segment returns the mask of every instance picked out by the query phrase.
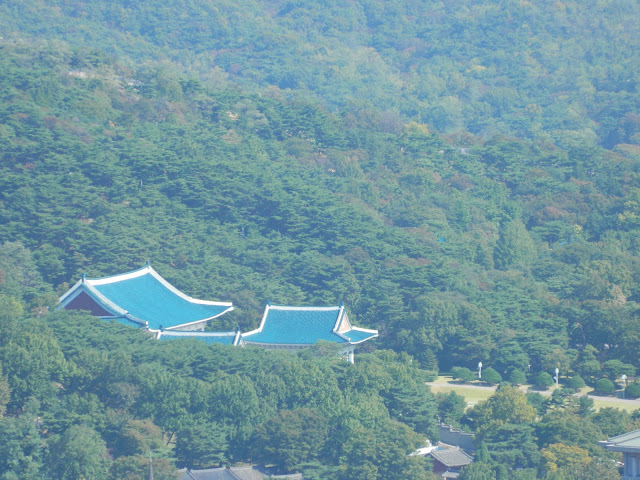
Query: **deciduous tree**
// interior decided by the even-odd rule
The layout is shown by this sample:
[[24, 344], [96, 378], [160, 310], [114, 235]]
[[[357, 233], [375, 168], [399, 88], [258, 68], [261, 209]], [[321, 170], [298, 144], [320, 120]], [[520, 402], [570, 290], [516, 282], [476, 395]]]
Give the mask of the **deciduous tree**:
[[50, 441], [50, 449], [47, 463], [52, 477], [67, 480], [83, 480], [87, 479], [106, 480], [110, 478], [110, 469], [112, 461], [108, 454], [105, 442], [95, 430], [82, 425], [74, 425], [60, 436]]

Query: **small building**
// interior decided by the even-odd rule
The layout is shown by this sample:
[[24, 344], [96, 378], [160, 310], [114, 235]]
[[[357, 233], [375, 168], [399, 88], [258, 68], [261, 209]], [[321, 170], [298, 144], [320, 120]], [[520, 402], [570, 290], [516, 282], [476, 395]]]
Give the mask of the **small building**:
[[640, 430], [636, 430], [631, 432], [610, 438], [605, 441], [601, 441], [598, 443], [609, 451], [620, 452], [623, 454], [624, 469], [623, 471], [622, 480], [631, 480], [640, 478]]
[[475, 435], [472, 433], [465, 432], [450, 425], [440, 423], [438, 429], [440, 443], [445, 445], [458, 447], [467, 453], [473, 455], [476, 450], [475, 439]]
[[473, 458], [458, 447], [452, 447], [448, 448], [442, 447], [438, 447], [430, 452], [430, 456], [434, 459], [434, 473], [442, 478], [454, 479], [458, 477], [462, 468], [472, 463], [473, 462]]
[[[240, 477], [236, 476], [230, 468], [224, 467], [215, 468], [196, 470], [185, 469], [179, 471], [179, 480], [239, 480]], [[257, 471], [257, 475], [249, 477], [252, 480], [263, 480], [264, 477]]]
[[241, 335], [241, 345], [254, 345], [269, 349], [285, 349], [294, 351], [309, 347], [321, 341], [335, 342], [342, 345], [341, 353], [353, 364], [355, 346], [378, 336], [378, 330], [366, 329], [352, 326], [349, 320], [344, 306], [283, 306], [267, 304], [259, 328]]
[[147, 262], [145, 267], [131, 272], [103, 278], [89, 279], [83, 274], [81, 279], [60, 298], [59, 308], [71, 310], [86, 310], [95, 316], [105, 319], [113, 319], [122, 323], [148, 329], [158, 335], [163, 331], [202, 331], [209, 320], [216, 318], [233, 309], [232, 303], [208, 301], [195, 299], [181, 292], [159, 275]]
[[239, 467], [226, 467], [203, 469], [199, 470], [183, 469], [179, 471], [178, 480], [264, 480], [269, 479], [292, 480], [303, 480], [303, 476], [299, 473], [284, 475], [273, 475], [263, 469], [260, 469], [254, 466], [243, 466]]

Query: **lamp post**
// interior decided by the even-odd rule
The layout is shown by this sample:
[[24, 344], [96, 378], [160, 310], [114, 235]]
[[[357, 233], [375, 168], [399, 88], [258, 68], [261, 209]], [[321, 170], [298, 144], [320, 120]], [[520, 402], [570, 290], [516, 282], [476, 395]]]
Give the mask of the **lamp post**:
[[555, 375], [554, 379], [556, 383], [556, 391], [559, 387], [559, 369], [557, 366], [555, 370]]
[[478, 377], [480, 381], [482, 377], [482, 362], [479, 362], [478, 365]]
[[626, 390], [627, 384], [627, 378], [626, 374], [622, 374], [621, 376], [621, 380], [622, 378], [624, 384], [623, 387], [623, 400], [625, 397]]

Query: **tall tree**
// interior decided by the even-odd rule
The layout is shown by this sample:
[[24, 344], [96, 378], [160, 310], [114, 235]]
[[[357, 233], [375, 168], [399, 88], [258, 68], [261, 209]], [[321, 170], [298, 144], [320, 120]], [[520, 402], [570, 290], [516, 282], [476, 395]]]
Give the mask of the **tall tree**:
[[498, 241], [494, 253], [494, 261], [497, 268], [505, 270], [509, 268], [520, 268], [528, 266], [536, 258], [537, 254], [536, 246], [523, 223], [518, 219], [514, 219], [502, 224], [500, 228]]
[[524, 393], [520, 392], [517, 387], [507, 386], [502, 386], [487, 400], [478, 404], [470, 411], [469, 415], [478, 431], [488, 431], [504, 423], [515, 424], [529, 424], [536, 416], [536, 412], [533, 406], [529, 404]]
[[108, 480], [110, 476], [111, 460], [107, 451], [105, 442], [95, 430], [82, 425], [76, 425], [71, 427], [59, 437], [50, 440], [50, 449], [47, 463], [51, 475], [62, 480], [85, 480], [90, 478], [97, 480]]
[[280, 469], [287, 472], [297, 469], [302, 463], [314, 460], [318, 457], [326, 439], [328, 431], [328, 424], [326, 418], [320, 415], [318, 411], [309, 409], [299, 409], [291, 411], [283, 410], [275, 417], [256, 427], [253, 446], [254, 458], [259, 459], [267, 463], [276, 465]]
[[229, 456], [227, 438], [228, 434], [227, 430], [224, 426], [217, 423], [209, 422], [204, 422], [192, 425], [182, 429], [178, 432], [175, 449], [175, 453], [179, 465], [189, 468], [201, 468], [219, 466], [228, 460]]
[[33, 413], [29, 412], [19, 416], [0, 418], [0, 468], [2, 478], [11, 479], [23, 478], [27, 480], [34, 480], [43, 478], [43, 471], [42, 471], [44, 456], [43, 440], [37, 428]]

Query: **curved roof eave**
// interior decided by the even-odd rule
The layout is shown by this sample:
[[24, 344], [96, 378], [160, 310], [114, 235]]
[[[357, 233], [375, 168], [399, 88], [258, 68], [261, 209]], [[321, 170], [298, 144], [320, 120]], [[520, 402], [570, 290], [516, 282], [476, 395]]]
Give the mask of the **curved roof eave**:
[[[233, 310], [233, 304], [229, 302], [220, 302], [196, 299], [183, 293], [168, 282], [147, 263], [145, 267], [129, 272], [96, 279], [88, 279], [83, 275], [81, 279], [59, 299], [60, 303], [59, 308], [63, 308], [82, 292], [90, 296], [94, 302], [107, 312], [119, 317], [125, 317], [129, 320], [144, 327], [156, 329], [164, 323], [166, 329], [178, 329], [204, 323]], [[166, 298], [172, 310], [162, 310], [158, 305], [159, 297]], [[143, 298], [133, 297], [131, 292], [140, 287], [147, 295]], [[185, 311], [181, 308], [190, 306]]]
[[205, 323], [222, 315], [235, 309], [232, 306], [213, 316], [194, 321], [184, 323], [175, 325], [168, 327], [162, 328], [165, 330], [170, 330], [168, 331], [174, 330], [201, 323]]

